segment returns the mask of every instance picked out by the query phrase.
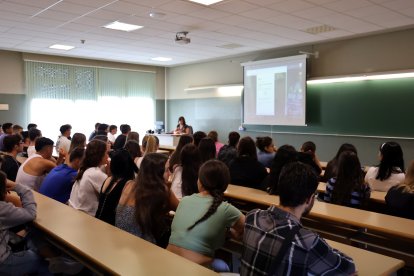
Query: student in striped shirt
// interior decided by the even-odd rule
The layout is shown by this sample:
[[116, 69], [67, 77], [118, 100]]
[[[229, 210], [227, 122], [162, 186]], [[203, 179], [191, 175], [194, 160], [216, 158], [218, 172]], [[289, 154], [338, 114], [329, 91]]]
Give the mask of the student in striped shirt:
[[324, 201], [333, 203], [335, 204], [358, 208], [365, 203], [368, 198], [369, 200], [371, 189], [364, 181], [364, 177], [358, 157], [353, 151], [344, 151], [339, 157], [337, 177], [332, 178], [328, 180], [324, 197]]

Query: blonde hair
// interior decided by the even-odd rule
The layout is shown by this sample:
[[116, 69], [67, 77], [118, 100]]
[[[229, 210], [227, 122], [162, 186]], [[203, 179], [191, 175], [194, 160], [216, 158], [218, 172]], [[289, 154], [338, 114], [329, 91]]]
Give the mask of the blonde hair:
[[145, 151], [144, 155], [151, 153], [156, 153], [158, 149], [158, 146], [156, 138], [152, 135], [149, 135], [147, 139], [146, 145], [145, 147]]
[[404, 191], [409, 192], [414, 192], [414, 160], [412, 160], [407, 170], [404, 183], [405, 185]]

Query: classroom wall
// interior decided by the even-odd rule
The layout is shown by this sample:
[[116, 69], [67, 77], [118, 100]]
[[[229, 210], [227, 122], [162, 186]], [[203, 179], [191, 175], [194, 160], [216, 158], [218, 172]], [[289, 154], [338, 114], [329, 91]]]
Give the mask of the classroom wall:
[[[377, 72], [393, 71], [414, 69], [414, 56], [412, 52], [414, 45], [414, 29], [409, 29], [331, 42], [320, 43], [312, 45], [293, 47], [277, 50], [265, 51], [213, 61], [167, 68], [167, 120], [169, 129], [174, 128], [178, 116], [182, 115], [186, 117], [188, 123], [193, 125], [194, 130], [201, 130], [208, 131], [212, 129], [218, 129], [221, 141], [225, 142], [228, 131], [238, 130], [241, 120], [241, 97], [219, 98], [213, 90], [204, 90], [199, 93], [193, 93], [183, 90], [191, 87], [217, 85], [235, 84], [243, 82], [243, 71], [240, 63], [299, 54], [299, 51], [319, 51], [319, 59], [310, 58], [308, 68], [308, 78]], [[359, 137], [333, 135], [274, 133], [269, 125], [265, 127], [253, 127], [240, 134], [254, 136], [269, 135], [275, 138], [278, 145], [289, 143], [298, 148], [304, 141], [311, 140], [316, 142], [320, 159], [326, 161], [331, 159], [340, 145], [346, 141], [357, 145], [362, 164], [376, 164], [378, 147], [387, 138]], [[392, 139], [402, 144], [406, 161], [414, 158], [414, 144], [412, 140], [400, 139]]]
[[156, 91], [155, 95], [156, 105], [156, 116], [157, 120], [164, 120], [165, 114], [165, 68], [163, 67], [134, 64], [75, 58], [27, 53], [0, 50], [0, 104], [9, 104], [9, 111], [0, 111], [0, 123], [9, 121], [21, 125], [25, 127], [28, 122], [28, 115], [26, 111], [26, 98], [24, 70], [24, 60], [28, 60], [57, 63], [88, 66], [92, 66], [121, 69], [132, 70], [152, 71], [156, 73]]

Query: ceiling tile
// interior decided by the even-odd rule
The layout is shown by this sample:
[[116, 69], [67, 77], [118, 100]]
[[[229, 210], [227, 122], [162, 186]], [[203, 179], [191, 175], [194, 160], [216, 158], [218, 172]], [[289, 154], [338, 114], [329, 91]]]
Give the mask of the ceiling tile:
[[239, 13], [247, 11], [253, 9], [257, 8], [257, 6], [251, 3], [250, 3], [243, 1], [224, 1], [222, 2], [217, 4], [212, 7], [214, 9], [228, 12], [233, 13]]
[[372, 3], [368, 1], [364, 0], [348, 0], [346, 1], [339, 1], [328, 3], [325, 4], [324, 7], [340, 12], [342, 12], [357, 9], [363, 7], [370, 6]]
[[316, 6], [312, 4], [301, 0], [285, 0], [285, 1], [270, 5], [269, 8], [275, 9], [275, 10], [287, 13], [291, 13], [315, 7]]

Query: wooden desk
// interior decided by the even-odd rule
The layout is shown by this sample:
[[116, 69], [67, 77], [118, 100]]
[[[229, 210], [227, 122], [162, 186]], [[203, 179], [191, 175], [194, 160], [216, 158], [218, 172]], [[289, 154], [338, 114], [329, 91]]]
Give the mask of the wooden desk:
[[[370, 200], [381, 204], [385, 204], [385, 197], [387, 193], [385, 192], [375, 191], [371, 191]], [[324, 182], [319, 182], [319, 184], [317, 190], [317, 191], [321, 193], [325, 193], [326, 189], [326, 183]]]
[[177, 146], [181, 136], [180, 134], [153, 134], [158, 137], [160, 147], [163, 146], [175, 147]]
[[218, 275], [206, 268], [181, 257], [128, 233], [77, 210], [35, 192], [34, 193], [38, 208], [38, 213], [34, 225], [63, 250], [86, 265], [99, 274], [112, 275], [213, 275]]
[[[313, 217], [322, 219], [326, 221], [330, 221], [342, 223], [362, 228], [365, 228], [388, 234], [394, 236], [407, 238], [408, 239], [414, 241], [414, 220], [406, 219], [358, 209], [316, 201], [309, 215]], [[279, 205], [279, 197], [274, 195], [269, 195], [264, 191], [254, 189], [230, 184], [228, 188], [224, 193], [226, 197], [247, 201], [263, 205]]]
[[357, 271], [359, 276], [368, 275], [389, 275], [397, 271], [404, 266], [404, 262], [401, 260], [386, 256], [373, 252], [365, 250], [341, 243], [330, 240], [326, 240], [330, 246], [340, 251], [353, 258]]

